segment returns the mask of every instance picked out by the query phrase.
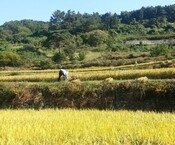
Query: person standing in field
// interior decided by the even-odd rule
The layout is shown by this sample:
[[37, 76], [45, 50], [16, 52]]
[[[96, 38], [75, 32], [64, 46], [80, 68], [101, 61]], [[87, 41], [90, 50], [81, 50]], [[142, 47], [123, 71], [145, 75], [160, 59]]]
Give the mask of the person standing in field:
[[68, 71], [65, 70], [65, 69], [61, 69], [60, 68], [59, 73], [58, 81], [61, 81], [61, 77], [63, 76], [63, 78], [65, 81], [68, 80]]

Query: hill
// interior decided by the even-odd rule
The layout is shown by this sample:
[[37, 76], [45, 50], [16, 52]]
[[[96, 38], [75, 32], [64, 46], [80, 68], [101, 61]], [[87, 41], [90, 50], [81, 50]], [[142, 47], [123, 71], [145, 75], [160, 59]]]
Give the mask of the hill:
[[[133, 63], [137, 60], [138, 62], [147, 61], [152, 61], [156, 56], [158, 60], [172, 59], [174, 57], [175, 19], [174, 15], [175, 11], [175, 4], [163, 7], [159, 6], [153, 7], [142, 7], [141, 9], [128, 12], [127, 11], [123, 12], [119, 15], [110, 13], [110, 12], [100, 15], [99, 13], [87, 14], [76, 13], [70, 10], [66, 12], [58, 10], [54, 11], [49, 22], [36, 21], [30, 20], [12, 21], [4, 23], [0, 28], [0, 63], [3, 68], [8, 66], [13, 67], [25, 67], [38, 69], [54, 68], [63, 65], [67, 67], [78, 67], [97, 66], [120, 65]], [[97, 57], [91, 59], [91, 56], [98, 53]], [[151, 42], [156, 42], [157, 43], [150, 43], [154, 45], [147, 45]]]

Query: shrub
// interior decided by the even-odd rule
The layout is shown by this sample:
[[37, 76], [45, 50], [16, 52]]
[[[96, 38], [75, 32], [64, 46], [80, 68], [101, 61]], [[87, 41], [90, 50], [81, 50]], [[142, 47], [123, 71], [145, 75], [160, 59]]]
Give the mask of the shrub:
[[8, 108], [12, 105], [12, 101], [14, 97], [15, 99], [15, 94], [10, 90], [11, 89], [6, 87], [6, 86], [0, 84], [0, 108]]
[[36, 65], [35, 63], [35, 66], [40, 68], [41, 69], [51, 69], [52, 67], [52, 62], [48, 60], [43, 59], [39, 61], [38, 60]]
[[86, 56], [86, 52], [82, 51], [84, 52], [80, 52], [79, 55], [79, 59], [80, 61], [84, 60]]
[[4, 53], [0, 53], [0, 67], [11, 66], [15, 67], [13, 66], [19, 66], [21, 62], [21, 58], [18, 54], [11, 52], [8, 52]]
[[170, 52], [170, 50], [168, 46], [169, 45], [159, 45], [161, 46], [157, 46], [152, 48], [150, 54], [151, 52], [151, 56], [156, 56], [163, 55], [168, 56]]
[[52, 58], [53, 61], [59, 63], [60, 63], [65, 60], [66, 60], [66, 56], [65, 53], [61, 52], [57, 52], [57, 54], [56, 52]]
[[175, 110], [175, 81], [171, 80], [161, 81], [142, 81], [134, 80], [136, 81], [114, 82], [116, 81], [108, 82], [104, 82], [96, 84], [95, 83], [73, 82], [63, 82], [60, 84], [44, 84], [28, 85], [26, 88], [24, 85], [22, 90], [18, 85], [8, 88], [3, 85], [0, 85], [0, 100], [1, 108], [9, 107], [11, 106], [15, 108], [25, 107], [29, 108], [36, 107], [63, 108], [79, 108], [81, 109], [86, 108], [109, 109], [118, 109], [141, 110], [168, 111], [172, 111]]
[[18, 49], [20, 50], [17, 50], [18, 53], [23, 54], [27, 52], [35, 53], [37, 55], [42, 55], [42, 53], [36, 48], [34, 47], [36, 46], [30, 45], [24, 45], [23, 48]]

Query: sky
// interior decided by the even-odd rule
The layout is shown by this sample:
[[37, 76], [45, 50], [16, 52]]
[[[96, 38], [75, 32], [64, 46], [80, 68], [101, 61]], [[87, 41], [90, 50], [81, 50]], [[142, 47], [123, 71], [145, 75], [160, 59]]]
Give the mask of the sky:
[[76, 11], [74, 12], [87, 13], [92, 14], [93, 12], [97, 12], [100, 14], [104, 14], [108, 12], [120, 14], [123, 11], [128, 11], [137, 10], [141, 8], [141, 7], [156, 6], [162, 6], [175, 4], [175, 0], [0, 0], [0, 25], [2, 25], [6, 22], [17, 20], [29, 19], [31, 20], [46, 21], [44, 22], [50, 21], [50, 18], [52, 15], [56, 10], [60, 10], [66, 12], [69, 10]]

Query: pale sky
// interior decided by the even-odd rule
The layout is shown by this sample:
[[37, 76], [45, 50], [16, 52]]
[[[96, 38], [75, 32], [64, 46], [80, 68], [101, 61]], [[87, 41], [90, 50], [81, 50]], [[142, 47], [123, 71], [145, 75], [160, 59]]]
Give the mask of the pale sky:
[[175, 4], [175, 0], [0, 0], [0, 25], [4, 24], [6, 22], [10, 21], [28, 19], [42, 21], [49, 21], [53, 13], [57, 10], [65, 11], [66, 12], [69, 10], [76, 11], [74, 12], [87, 13], [92, 14], [93, 12], [97, 12], [101, 14], [104, 14], [108, 12], [120, 14], [122, 10], [123, 11], [128, 11], [137, 10], [141, 8], [143, 5], [143, 7], [154, 6], [158, 6], [158, 5], [162, 6]]

